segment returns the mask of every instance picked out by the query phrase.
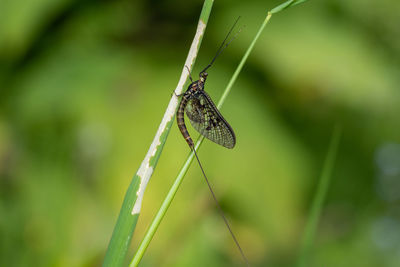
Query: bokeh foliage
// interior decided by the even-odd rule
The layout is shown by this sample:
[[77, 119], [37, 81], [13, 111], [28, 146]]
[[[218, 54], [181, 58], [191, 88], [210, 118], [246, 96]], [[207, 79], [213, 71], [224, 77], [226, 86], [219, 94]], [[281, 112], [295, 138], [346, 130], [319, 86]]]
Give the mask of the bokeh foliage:
[[[312, 266], [398, 266], [400, 252], [400, 217], [397, 206], [400, 194], [399, 104], [400, 36], [398, 32], [399, 2], [395, 0], [375, 1], [329, 1], [308, 2], [274, 17], [249, 59], [222, 110], [238, 136], [237, 147], [231, 151], [205, 141], [199, 156], [251, 262], [258, 266], [294, 266], [305, 222], [334, 124], [339, 121], [343, 127], [343, 137], [326, 204], [317, 234]], [[40, 0], [16, 1], [2, 0], [0, 7], [0, 266], [95, 266], [101, 263], [127, 186], [149, 146], [179, 75], [193, 35], [202, 1], [58, 1]], [[240, 263], [240, 258], [213, 204], [198, 168], [194, 165], [142, 261], [143, 266], [229, 266]], [[206, 89], [214, 99], [218, 98], [269, 8], [276, 6], [280, 1], [216, 1], [205, 36], [194, 74], [209, 62], [232, 22], [240, 14], [246, 27], [210, 70]], [[134, 250], [189, 151], [178, 130], [174, 127], [146, 193], [132, 246]]]

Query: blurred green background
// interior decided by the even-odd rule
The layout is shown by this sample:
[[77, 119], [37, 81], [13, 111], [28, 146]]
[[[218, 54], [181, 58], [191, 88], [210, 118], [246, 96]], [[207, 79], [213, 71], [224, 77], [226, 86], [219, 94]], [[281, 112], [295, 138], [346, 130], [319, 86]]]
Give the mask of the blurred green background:
[[[331, 183], [317, 233], [310, 266], [397, 266], [400, 261], [400, 87], [400, 2], [396, 0], [370, 1], [360, 0], [310, 1], [273, 16], [251, 55], [221, 112], [233, 127], [237, 136], [237, 146], [231, 151], [206, 140], [199, 154], [216, 193], [251, 263], [255, 266], [293, 266], [296, 261], [305, 224], [334, 125], [341, 122], [343, 134]], [[178, 80], [195, 31], [202, 1], [154, 1], [0, 0], [0, 266], [100, 266], [127, 187], [145, 155]], [[241, 259], [206, 187], [197, 164], [193, 165], [143, 259], [142, 266], [228, 266], [241, 265]], [[234, 20], [240, 15], [245, 28], [209, 71], [206, 89], [216, 102], [268, 11], [282, 1], [224, 1], [215, 2], [194, 72], [193, 77], [210, 61]], [[143, 207], [131, 246], [130, 258], [190, 151], [175, 124], [144, 197]], [[199, 136], [190, 128], [193, 138]]]

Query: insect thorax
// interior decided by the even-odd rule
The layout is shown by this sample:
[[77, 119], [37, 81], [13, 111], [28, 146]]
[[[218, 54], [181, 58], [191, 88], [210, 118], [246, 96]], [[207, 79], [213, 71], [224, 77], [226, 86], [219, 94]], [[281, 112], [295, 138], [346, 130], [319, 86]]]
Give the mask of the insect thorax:
[[185, 93], [186, 96], [189, 96], [194, 94], [198, 91], [203, 90], [204, 84], [205, 83], [203, 83], [199, 80], [192, 82], [188, 87], [187, 91]]

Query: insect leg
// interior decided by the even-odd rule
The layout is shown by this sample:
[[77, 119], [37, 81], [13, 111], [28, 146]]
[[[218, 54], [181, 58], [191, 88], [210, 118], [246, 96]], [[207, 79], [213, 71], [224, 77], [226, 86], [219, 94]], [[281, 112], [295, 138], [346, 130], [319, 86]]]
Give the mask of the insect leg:
[[[189, 67], [186, 65], [185, 64], [185, 68], [188, 70], [189, 74], [190, 81], [193, 83], [193, 81]], [[173, 94], [178, 97], [179, 97], [183, 95], [183, 93], [178, 95], [174, 92], [176, 91], [173, 91]], [[172, 97], [172, 94], [171, 95]]]
[[171, 95], [171, 96], [174, 95], [179, 98], [180, 97], [185, 93], [183, 93], [179, 94], [179, 95], [175, 93], [175, 90], [174, 90]]
[[191, 81], [192, 83], [193, 81], [189, 67], [186, 65], [185, 66], [189, 73], [189, 77]]

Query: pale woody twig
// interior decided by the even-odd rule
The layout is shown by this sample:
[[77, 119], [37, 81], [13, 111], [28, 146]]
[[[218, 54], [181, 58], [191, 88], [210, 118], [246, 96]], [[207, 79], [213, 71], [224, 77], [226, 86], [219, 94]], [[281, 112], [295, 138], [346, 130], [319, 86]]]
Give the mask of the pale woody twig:
[[158, 149], [163, 149], [160, 146], [163, 141], [161, 139], [164, 134], [170, 129], [169, 125], [173, 123], [173, 119], [178, 106], [178, 99], [177, 95], [181, 94], [184, 86], [188, 78], [189, 73], [185, 66], [189, 66], [190, 71], [197, 56], [201, 40], [207, 25], [200, 19], [198, 25], [197, 30], [184, 65], [178, 84], [172, 95], [165, 113], [158, 129], [151, 145], [137, 172], [137, 175], [140, 179], [140, 184], [137, 193], [137, 197], [131, 215], [140, 213], [141, 205], [145, 189], [154, 169], [150, 161], [156, 154]]

